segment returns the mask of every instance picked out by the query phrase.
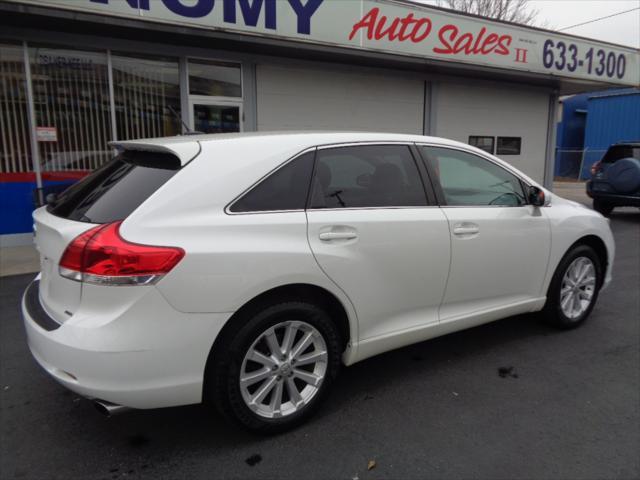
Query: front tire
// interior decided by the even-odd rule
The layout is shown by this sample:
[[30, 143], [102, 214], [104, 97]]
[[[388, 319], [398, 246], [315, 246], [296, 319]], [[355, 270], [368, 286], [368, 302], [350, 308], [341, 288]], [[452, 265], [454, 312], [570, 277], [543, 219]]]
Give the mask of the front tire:
[[545, 322], [561, 329], [571, 329], [579, 326], [586, 320], [596, 303], [603, 276], [603, 267], [600, 259], [594, 249], [587, 245], [578, 245], [569, 251], [560, 262], [552, 279], [547, 295], [547, 301], [542, 312], [543, 318]]
[[291, 301], [268, 306], [242, 316], [239, 320], [240, 327], [231, 337], [230, 341], [220, 345], [213, 368], [206, 373], [213, 377], [206, 379], [207, 393], [221, 413], [247, 429], [261, 433], [277, 433], [293, 428], [308, 419], [321, 404], [339, 370], [342, 343], [337, 330], [326, 311], [316, 305], [302, 301]]

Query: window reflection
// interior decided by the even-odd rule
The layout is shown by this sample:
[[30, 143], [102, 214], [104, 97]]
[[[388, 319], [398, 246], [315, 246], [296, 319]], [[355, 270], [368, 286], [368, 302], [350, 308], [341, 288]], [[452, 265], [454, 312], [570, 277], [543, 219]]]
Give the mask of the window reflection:
[[218, 133], [239, 132], [240, 123], [239, 106], [221, 106], [201, 104], [196, 104], [194, 107], [194, 122], [195, 130], [202, 133]]
[[36, 122], [36, 136], [38, 143], [42, 171], [93, 170], [111, 156], [108, 142], [112, 140], [111, 131], [110, 106], [106, 52], [58, 48], [46, 46], [33, 46], [29, 48]]
[[122, 140], [176, 135], [181, 133], [180, 108], [179, 66], [178, 59], [168, 59], [156, 57], [136, 56], [114, 54], [112, 58], [114, 85], [114, 98], [118, 139]]
[[188, 68], [189, 70], [189, 94], [194, 95], [235, 97], [241, 97], [241, 70], [239, 65], [234, 63], [199, 60], [189, 60]]
[[27, 112], [27, 101], [23, 50], [21, 45], [0, 44], [0, 172], [6, 173], [13, 172], [26, 172], [32, 170], [31, 150]]

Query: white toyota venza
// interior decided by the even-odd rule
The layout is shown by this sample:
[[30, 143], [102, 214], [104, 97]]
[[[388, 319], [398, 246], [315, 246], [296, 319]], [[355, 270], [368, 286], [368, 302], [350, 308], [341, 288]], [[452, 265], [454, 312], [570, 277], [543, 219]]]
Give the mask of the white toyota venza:
[[610, 282], [615, 245], [607, 220], [597, 213], [553, 194], [508, 164], [474, 147], [441, 138], [392, 134], [306, 133], [205, 135], [115, 142], [116, 157], [34, 213], [35, 239], [41, 258], [41, 272], [25, 291], [22, 306], [30, 349], [38, 363], [62, 385], [93, 400], [105, 411], [157, 408], [206, 402], [252, 431], [273, 432], [287, 429], [309, 417], [325, 397], [342, 364], [349, 365], [385, 351], [513, 315], [539, 311], [545, 320], [563, 329], [579, 326], [591, 312], [600, 290]]

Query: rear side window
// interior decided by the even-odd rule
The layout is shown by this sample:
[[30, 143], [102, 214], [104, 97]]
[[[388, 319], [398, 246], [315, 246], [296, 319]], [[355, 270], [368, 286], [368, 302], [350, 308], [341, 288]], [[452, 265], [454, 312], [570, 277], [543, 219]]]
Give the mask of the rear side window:
[[602, 160], [603, 163], [613, 163], [618, 160], [625, 158], [633, 158], [640, 159], [640, 146], [624, 145], [617, 145], [609, 148]]
[[419, 172], [408, 146], [396, 145], [365, 145], [359, 146], [342, 147], [318, 150], [317, 162], [310, 208], [355, 208], [378, 207], [427, 206], [426, 195]]
[[312, 174], [314, 157], [314, 152], [308, 152], [296, 158], [277, 170], [259, 183], [239, 199], [228, 209], [232, 212], [237, 213], [294, 210], [304, 210]]
[[158, 189], [180, 170], [180, 161], [174, 155], [151, 152], [125, 151], [62, 193], [58, 199], [47, 210], [54, 215], [72, 220], [93, 223], [108, 223], [125, 219], [129, 215]]

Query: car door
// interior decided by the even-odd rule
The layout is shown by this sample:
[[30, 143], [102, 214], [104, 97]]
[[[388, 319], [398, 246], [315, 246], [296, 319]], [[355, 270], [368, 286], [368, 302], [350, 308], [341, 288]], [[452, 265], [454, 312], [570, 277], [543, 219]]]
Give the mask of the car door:
[[318, 148], [311, 194], [307, 212], [309, 243], [319, 266], [349, 297], [358, 315], [360, 341], [415, 327], [438, 322], [438, 309], [444, 293], [449, 266], [450, 245], [448, 224], [442, 210], [427, 200], [423, 180], [426, 171], [422, 165], [420, 172], [409, 145], [366, 145]]
[[545, 296], [542, 289], [548, 262], [551, 238], [550, 225], [543, 209], [528, 204], [522, 180], [498, 163], [470, 152], [457, 149], [429, 146], [419, 146], [419, 150], [427, 162], [435, 180], [442, 209], [449, 223], [451, 247], [451, 264], [447, 286], [440, 312], [441, 322], [498, 309], [514, 308], [528, 311], [532, 302]]

